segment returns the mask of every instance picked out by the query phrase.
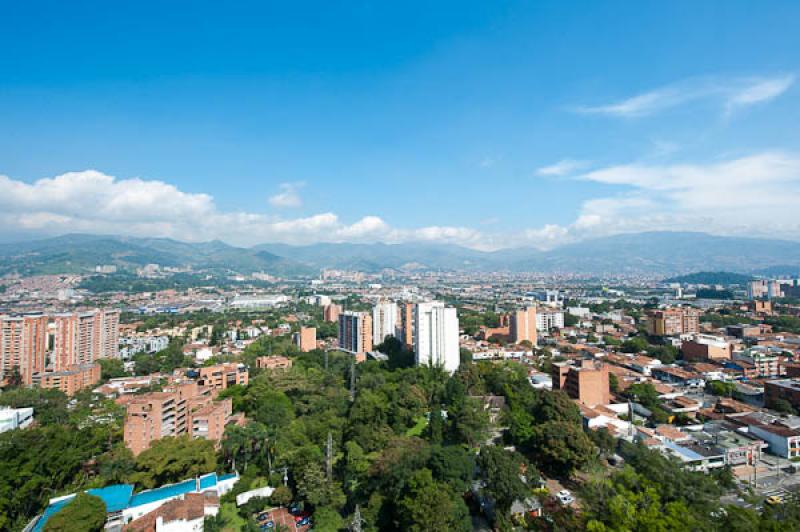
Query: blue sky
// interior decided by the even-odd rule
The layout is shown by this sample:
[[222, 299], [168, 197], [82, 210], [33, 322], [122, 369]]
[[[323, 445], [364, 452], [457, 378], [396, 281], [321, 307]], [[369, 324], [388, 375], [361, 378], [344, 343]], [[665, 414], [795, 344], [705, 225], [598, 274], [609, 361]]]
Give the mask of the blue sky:
[[232, 243], [426, 240], [489, 249], [511, 246], [552, 247], [566, 242], [621, 232], [670, 229], [800, 239], [800, 218], [794, 212], [800, 199], [800, 95], [796, 77], [800, 69], [800, 5], [796, 2], [579, 2], [467, 2], [453, 2], [83, 2], [20, 2], [6, 4], [0, 23], [0, 177], [0, 231], [6, 238], [74, 231], [166, 236], [187, 240], [223, 239]]

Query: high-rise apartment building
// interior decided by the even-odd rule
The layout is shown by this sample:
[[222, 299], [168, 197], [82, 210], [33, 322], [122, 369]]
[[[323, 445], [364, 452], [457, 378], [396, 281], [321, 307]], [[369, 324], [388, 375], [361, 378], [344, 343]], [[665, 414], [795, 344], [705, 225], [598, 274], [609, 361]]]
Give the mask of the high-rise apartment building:
[[554, 328], [560, 329], [564, 327], [564, 311], [558, 309], [546, 308], [539, 308], [535, 315], [537, 331], [548, 331]]
[[95, 311], [55, 315], [54, 320], [54, 347], [52, 361], [54, 369], [58, 371], [77, 364], [86, 364], [91, 363], [100, 358], [118, 358], [119, 352], [119, 310], [95, 310]]
[[395, 336], [397, 331], [398, 319], [398, 307], [396, 303], [392, 302], [380, 302], [373, 307], [372, 318], [373, 334], [373, 343], [378, 344], [383, 342], [387, 336]]
[[524, 309], [516, 310], [511, 314], [510, 325], [510, 331], [511, 341], [516, 344], [527, 341], [535, 346], [537, 342], [537, 309], [533, 305]]
[[459, 327], [456, 308], [447, 307], [441, 302], [428, 302], [415, 305], [415, 339], [414, 350], [417, 365], [428, 365], [441, 367], [446, 371], [453, 374], [460, 366]]
[[30, 386], [34, 374], [45, 371], [48, 340], [48, 317], [43, 315], [17, 317], [7, 316], [0, 316], [0, 380], [7, 378], [16, 367], [19, 372], [23, 383]]
[[362, 360], [365, 358], [365, 354], [373, 349], [372, 326], [372, 316], [368, 313], [362, 312], [344, 311], [339, 316], [339, 328], [338, 335], [339, 347], [343, 350], [352, 353]]
[[402, 303], [399, 307], [399, 318], [398, 337], [409, 349], [413, 349], [414, 341], [414, 317], [415, 305], [412, 303]]
[[702, 312], [696, 308], [688, 307], [677, 307], [648, 311], [647, 333], [652, 336], [672, 336], [684, 334], [695, 334], [699, 333], [699, 319]]
[[329, 322], [338, 322], [342, 309], [341, 305], [331, 303], [323, 306], [323, 320]]
[[299, 331], [293, 334], [293, 342], [302, 352], [307, 352], [317, 348], [316, 328], [312, 327], [301, 327]]

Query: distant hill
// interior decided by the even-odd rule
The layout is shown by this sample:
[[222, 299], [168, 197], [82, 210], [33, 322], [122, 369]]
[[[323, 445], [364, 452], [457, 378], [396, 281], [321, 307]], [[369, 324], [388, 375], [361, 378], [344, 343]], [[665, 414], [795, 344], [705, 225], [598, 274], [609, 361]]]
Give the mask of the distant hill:
[[730, 272], [700, 272], [668, 278], [663, 281], [666, 283], [694, 284], [713, 285], [722, 285], [724, 286], [737, 285], [743, 286], [753, 279], [754, 276]]
[[[699, 275], [745, 275], [752, 273], [763, 275], [773, 267], [785, 272], [800, 273], [800, 243], [780, 240], [712, 236], [704, 233], [678, 232], [648, 232], [593, 239], [567, 245], [545, 252], [529, 248], [518, 248], [484, 252], [453, 245], [424, 243], [384, 244], [321, 244], [298, 246], [283, 244], [264, 244], [250, 248], [234, 247], [223, 242], [189, 243], [160, 238], [137, 238], [110, 236], [75, 235], [0, 245], [0, 275], [11, 272], [29, 275], [47, 273], [83, 273], [92, 271], [97, 264], [113, 264], [128, 270], [150, 263], [176, 267], [189, 266], [199, 271], [250, 273], [261, 272], [286, 277], [315, 275], [320, 269], [327, 268], [379, 272], [385, 269], [404, 271], [486, 271], [568, 273], [591, 275], [615, 274], [668, 276]], [[728, 282], [693, 281], [702, 284], [732, 284]]]
[[377, 243], [373, 244], [322, 243], [312, 245], [298, 246], [283, 244], [264, 244], [252, 248], [295, 260], [320, 269], [327, 268], [376, 272], [386, 269], [407, 270], [412, 271], [417, 269], [432, 270], [492, 270], [498, 268], [498, 263], [491, 254], [454, 245], [422, 243], [392, 244]]
[[624, 234], [580, 242], [557, 248], [545, 254], [514, 263], [512, 269], [554, 272], [569, 272], [589, 274], [636, 274], [675, 275], [708, 270], [747, 272], [772, 265], [800, 264], [800, 243], [780, 240], [714, 236], [703, 233], [683, 232], [646, 232], [631, 234]]
[[167, 239], [146, 239], [112, 236], [71, 234], [59, 237], [18, 243], [0, 244], [0, 275], [16, 272], [25, 275], [72, 273], [88, 273], [101, 264], [115, 265], [122, 270], [131, 270], [151, 263], [166, 267], [182, 267], [189, 266], [196, 270], [205, 271], [247, 273], [262, 272], [278, 276], [315, 275], [316, 270], [303, 264], [263, 251], [234, 247], [218, 241], [194, 244]]

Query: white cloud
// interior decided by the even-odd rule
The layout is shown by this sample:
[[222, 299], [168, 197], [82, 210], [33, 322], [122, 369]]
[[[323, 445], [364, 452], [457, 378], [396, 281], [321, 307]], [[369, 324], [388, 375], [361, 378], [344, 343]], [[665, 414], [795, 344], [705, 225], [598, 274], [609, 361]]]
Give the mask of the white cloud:
[[625, 187], [625, 191], [615, 195], [591, 199], [584, 202], [575, 220], [568, 225], [547, 225], [540, 229], [528, 229], [523, 238], [531, 245], [547, 247], [591, 237], [620, 233], [659, 230], [685, 230], [709, 232], [714, 234], [755, 236], [798, 240], [800, 233], [800, 218], [797, 214], [797, 207], [800, 203], [800, 155], [777, 151], [770, 151], [732, 159], [705, 163], [661, 165], [633, 164], [612, 166], [591, 171], [575, 177], [580, 180]]
[[769, 151], [741, 157], [707, 162], [675, 164], [632, 163], [598, 168], [573, 177], [577, 181], [599, 183], [619, 188], [619, 192], [585, 200], [571, 222], [505, 231], [499, 226], [476, 228], [452, 226], [394, 228], [379, 216], [367, 216], [345, 224], [334, 212], [324, 212], [304, 217], [288, 218], [265, 213], [220, 211], [209, 194], [185, 192], [163, 181], [115, 178], [96, 171], [73, 172], [28, 183], [0, 175], [0, 227], [6, 235], [15, 231], [40, 234], [59, 234], [75, 232], [167, 237], [189, 241], [220, 239], [240, 246], [274, 241], [301, 245], [319, 242], [377, 242], [394, 243], [420, 241], [457, 244], [481, 250], [528, 246], [544, 249], [587, 238], [626, 232], [657, 230], [692, 230], [721, 234], [800, 239], [800, 216], [796, 215], [800, 199], [800, 153]]
[[[328, 212], [300, 218], [287, 218], [261, 213], [219, 211], [210, 195], [182, 191], [172, 185], [159, 181], [137, 179], [118, 179], [93, 170], [73, 172], [28, 183], [0, 175], [0, 225], [6, 233], [18, 231], [54, 234], [77, 232], [166, 237], [189, 241], [219, 239], [238, 245], [250, 245], [267, 242], [283, 242], [297, 244], [321, 242], [383, 242], [392, 243], [422, 240], [481, 245], [480, 233], [472, 229], [456, 227], [426, 227], [415, 229], [392, 228], [378, 216], [366, 216], [350, 224], [343, 223], [336, 214]], [[303, 184], [291, 184], [280, 193], [293, 192]]]
[[280, 192], [277, 194], [270, 197], [269, 200], [270, 205], [280, 208], [296, 208], [302, 206], [302, 201], [299, 195], [299, 189], [303, 187], [304, 183], [283, 183], [279, 185]]
[[536, 175], [543, 176], [561, 177], [572, 173], [578, 170], [584, 169], [588, 166], [589, 162], [570, 159], [563, 159], [551, 165], [540, 167], [535, 171]]
[[726, 115], [738, 109], [771, 100], [781, 95], [793, 85], [795, 78], [792, 74], [769, 78], [738, 78], [728, 79], [708, 78], [687, 80], [639, 94], [617, 102], [592, 106], [575, 106], [574, 111], [584, 114], [595, 114], [629, 118], [641, 117], [650, 115], [691, 102], [701, 100], [719, 101]]

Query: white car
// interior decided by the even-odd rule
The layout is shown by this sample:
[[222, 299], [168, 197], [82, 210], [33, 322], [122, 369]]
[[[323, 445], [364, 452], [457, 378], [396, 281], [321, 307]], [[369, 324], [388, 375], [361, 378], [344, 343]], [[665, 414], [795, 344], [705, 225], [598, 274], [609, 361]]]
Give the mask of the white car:
[[562, 490], [556, 494], [557, 500], [563, 505], [570, 505], [575, 502], [574, 496], [567, 490]]

